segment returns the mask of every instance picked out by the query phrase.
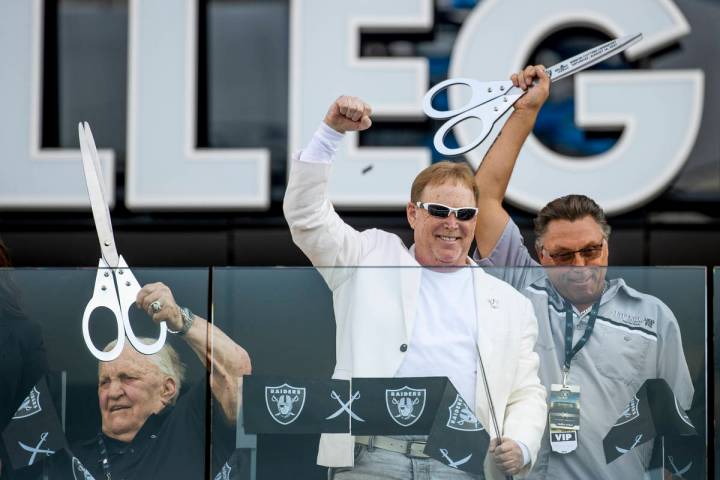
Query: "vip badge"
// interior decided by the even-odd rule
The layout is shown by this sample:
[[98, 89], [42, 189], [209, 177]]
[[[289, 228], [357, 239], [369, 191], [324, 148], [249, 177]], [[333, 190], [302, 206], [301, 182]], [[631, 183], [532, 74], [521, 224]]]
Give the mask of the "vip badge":
[[421, 416], [424, 410], [426, 401], [426, 389], [416, 389], [405, 386], [399, 389], [386, 389], [385, 394], [387, 411], [395, 422], [403, 427], [407, 427], [415, 423]]
[[453, 429], [463, 431], [482, 431], [484, 428], [476, 417], [472, 412], [470, 408], [458, 393], [454, 402], [449, 407], [449, 417], [446, 426]]
[[33, 388], [18, 409], [12, 418], [14, 420], [26, 418], [43, 411], [40, 403], [40, 393], [37, 387], [33, 387]]
[[636, 394], [630, 401], [615, 425], [616, 426], [622, 425], [627, 423], [639, 417], [639, 400]]
[[265, 400], [268, 411], [274, 420], [283, 425], [288, 425], [297, 419], [301, 413], [305, 404], [306, 390], [304, 387], [296, 387], [286, 384], [278, 386], [265, 386]]

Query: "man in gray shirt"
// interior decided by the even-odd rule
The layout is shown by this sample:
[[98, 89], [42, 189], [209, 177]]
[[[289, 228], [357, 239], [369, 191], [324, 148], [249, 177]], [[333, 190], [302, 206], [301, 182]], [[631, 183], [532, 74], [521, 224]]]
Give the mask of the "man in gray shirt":
[[553, 200], [542, 209], [535, 220], [537, 263], [524, 245], [520, 231], [501, 205], [520, 149], [532, 129], [539, 111], [549, 94], [549, 80], [542, 66], [530, 66], [512, 77], [513, 83], [528, 92], [514, 105], [515, 109], [475, 175], [480, 195], [476, 234], [477, 248], [474, 259], [483, 267], [523, 267], [498, 269], [495, 273], [513, 285], [532, 301], [539, 324], [539, 334], [536, 349], [540, 357], [540, 379], [548, 390], [548, 400], [552, 404], [552, 385], [571, 385], [580, 389], [579, 430], [576, 434], [576, 447], [568, 453], [555, 452], [563, 448], [550, 446], [550, 421], [531, 478], [566, 479], [599, 479], [642, 478], [652, 449], [651, 443], [632, 450], [608, 465], [605, 461], [602, 441], [646, 379], [665, 378], [685, 411], [690, 407], [694, 391], [682, 347], [679, 327], [671, 310], [661, 300], [631, 288], [621, 279], [605, 280], [610, 227], [601, 208], [591, 199], [583, 195], [570, 195]]

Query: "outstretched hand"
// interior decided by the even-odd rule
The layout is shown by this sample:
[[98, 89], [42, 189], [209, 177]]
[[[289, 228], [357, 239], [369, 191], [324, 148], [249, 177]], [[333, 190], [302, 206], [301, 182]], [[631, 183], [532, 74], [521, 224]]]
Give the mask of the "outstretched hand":
[[326, 115], [324, 121], [328, 126], [341, 133], [349, 131], [360, 131], [368, 129], [372, 123], [370, 117], [372, 110], [370, 106], [361, 99], [357, 97], [347, 96], [341, 96], [333, 102]]
[[[525, 110], [537, 113], [545, 102], [549, 96], [550, 80], [543, 65], [536, 65], [534, 66], [528, 66], [519, 72], [512, 75], [511, 80], [514, 86], [526, 91], [526, 94], [519, 98], [514, 104], [515, 110]], [[533, 82], [537, 79], [537, 83]]]

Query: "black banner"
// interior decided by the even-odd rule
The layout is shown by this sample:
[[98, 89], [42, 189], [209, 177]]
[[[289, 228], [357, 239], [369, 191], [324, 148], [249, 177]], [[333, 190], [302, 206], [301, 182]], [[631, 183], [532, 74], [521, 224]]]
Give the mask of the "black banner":
[[244, 378], [243, 395], [243, 410], [244, 428], [247, 433], [280, 434], [315, 433], [349, 433], [355, 435], [429, 435], [424, 453], [448, 466], [473, 473], [482, 473], [484, 461], [490, 442], [489, 436], [468, 405], [446, 377], [378, 378], [355, 378], [348, 381], [259, 376], [254, 375]]
[[42, 461], [62, 449], [67, 448], [67, 442], [54, 406], [45, 377], [43, 377], [33, 388], [18, 409], [2, 434], [3, 441], [11, 462], [13, 469], [18, 469], [33, 465]]
[[662, 379], [651, 379], [645, 381], [642, 386], [630, 401], [628, 405], [616, 423], [603, 440], [604, 451], [607, 464], [636, 447], [661, 436], [680, 436], [697, 435], [695, 428], [685, 412], [679, 405], [676, 398], [666, 381]]

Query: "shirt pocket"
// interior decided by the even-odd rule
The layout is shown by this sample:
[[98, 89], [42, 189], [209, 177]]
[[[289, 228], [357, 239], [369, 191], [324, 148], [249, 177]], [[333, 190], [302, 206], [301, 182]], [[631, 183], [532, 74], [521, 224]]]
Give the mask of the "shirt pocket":
[[592, 354], [592, 360], [600, 374], [612, 380], [621, 382], [626, 385], [636, 384], [640, 385], [647, 379], [656, 377], [654, 372], [648, 371], [647, 364], [648, 356], [653, 346], [654, 342], [643, 335], [622, 327], [610, 326], [597, 322], [592, 336], [601, 341], [594, 350], [599, 353]]

